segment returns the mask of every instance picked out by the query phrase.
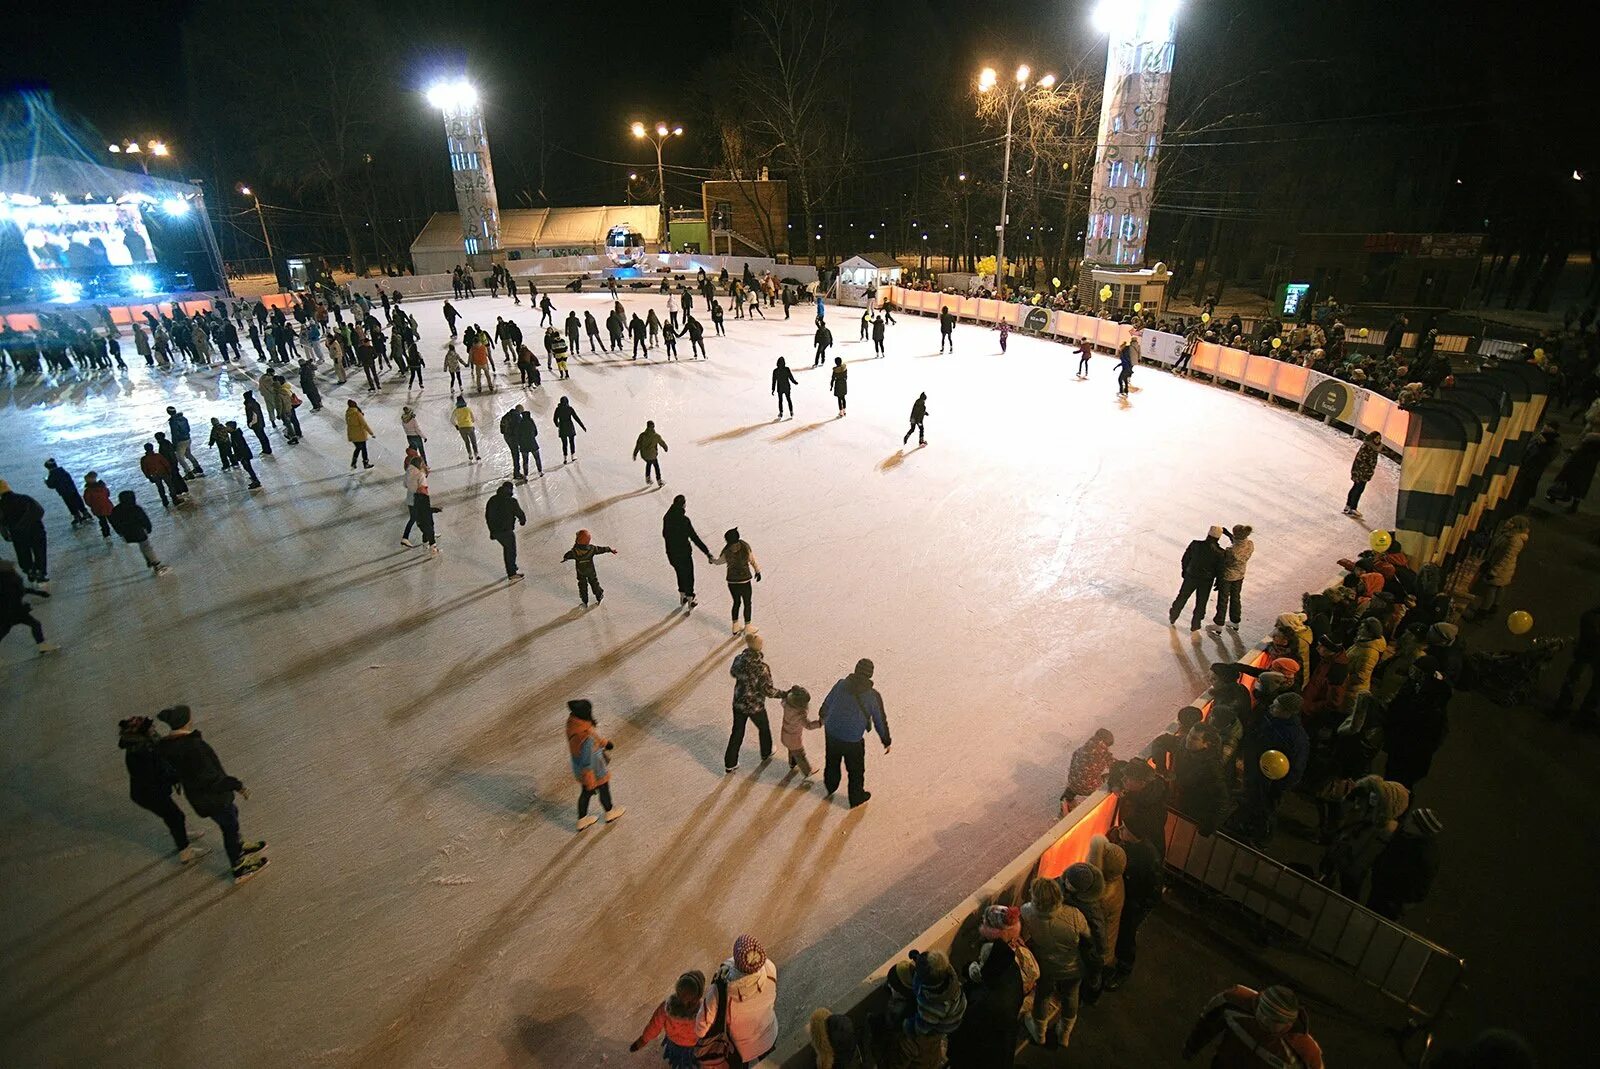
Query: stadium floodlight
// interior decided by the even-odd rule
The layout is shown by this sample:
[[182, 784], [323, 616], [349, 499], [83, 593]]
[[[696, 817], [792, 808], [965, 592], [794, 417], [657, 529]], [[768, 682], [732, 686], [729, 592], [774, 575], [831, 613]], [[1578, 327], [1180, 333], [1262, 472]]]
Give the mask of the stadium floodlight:
[[157, 140], [152, 140], [148, 146], [149, 151], [154, 155], [160, 157], [165, 157], [169, 155], [170, 151], [165, 143]]
[[82, 285], [70, 279], [54, 279], [51, 283], [51, 289], [56, 300], [66, 302], [74, 302], [80, 299], [82, 292]]
[[190, 210], [190, 205], [186, 199], [178, 197], [165, 198], [161, 203], [161, 208], [166, 215], [176, 218], [187, 214]]
[[139, 296], [147, 296], [154, 293], [156, 289], [155, 283], [150, 275], [143, 273], [135, 273], [129, 276], [128, 283], [133, 292]]
[[978, 83], [978, 88], [980, 92], [987, 92], [995, 87], [997, 80], [997, 75], [995, 70], [990, 67], [984, 67], [981, 72]]
[[428, 88], [426, 95], [431, 106], [448, 114], [459, 113], [472, 110], [478, 103], [479, 97], [476, 88], [464, 78], [437, 82]]

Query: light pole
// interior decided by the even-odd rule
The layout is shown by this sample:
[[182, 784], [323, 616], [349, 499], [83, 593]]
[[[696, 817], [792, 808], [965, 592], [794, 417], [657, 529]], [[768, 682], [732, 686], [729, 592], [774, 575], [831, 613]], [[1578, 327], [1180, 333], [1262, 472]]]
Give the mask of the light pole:
[[122, 142], [108, 144], [107, 149], [111, 154], [135, 157], [144, 174], [149, 175], [148, 156], [164, 157], [170, 156], [170, 150], [164, 142], [158, 139], [149, 139], [143, 146], [135, 139], [126, 139]]
[[663, 144], [671, 137], [683, 135], [682, 125], [675, 125], [669, 128], [665, 122], [658, 122], [655, 126], [653, 136], [642, 122], [635, 122], [630, 126], [634, 138], [651, 140], [655, 148], [657, 159], [659, 200], [661, 222], [658, 237], [658, 246], [670, 247], [669, 221], [664, 182]]
[[435, 83], [426, 91], [429, 104], [442, 113], [462, 233], [463, 249], [469, 258], [494, 252], [501, 246], [501, 225], [483, 108], [477, 89], [464, 79]]
[[262, 207], [258, 197], [254, 194], [252, 188], [248, 186], [242, 185], [238, 188], [241, 194], [252, 198], [261, 228], [264, 242], [266, 246], [269, 263], [269, 273], [276, 275], [275, 255], [272, 246]]
[[1000, 220], [997, 228], [996, 280], [997, 296], [1003, 298], [1005, 294], [1005, 229], [1007, 217], [1008, 186], [1014, 118], [1019, 105], [1025, 105], [1032, 95], [1050, 92], [1055, 84], [1055, 75], [1048, 74], [1030, 85], [1031, 69], [1025, 64], [1018, 67], [1015, 73], [1015, 85], [1000, 89], [995, 69], [986, 67], [981, 71], [977, 87], [981, 94], [1000, 93], [1000, 106], [1005, 109], [1006, 126], [1000, 212]]

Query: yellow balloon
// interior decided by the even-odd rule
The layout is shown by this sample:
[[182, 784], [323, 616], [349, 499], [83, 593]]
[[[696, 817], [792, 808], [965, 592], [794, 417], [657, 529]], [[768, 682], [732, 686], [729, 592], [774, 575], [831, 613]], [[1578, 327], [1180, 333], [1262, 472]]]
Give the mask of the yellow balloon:
[[1369, 337], [1369, 328], [1363, 327], [1359, 329], [1358, 335], [1363, 338]]
[[1545, 356], [1545, 351], [1541, 348], [1534, 348], [1533, 354], [1536, 359], [1541, 358]]
[[1052, 277], [1052, 285], [1058, 288], [1061, 286], [1061, 280], [1057, 277]]
[[1099, 292], [1102, 299], [1109, 299], [1112, 294], [1112, 288], [1108, 283], [1107, 285], [1103, 285]]
[[1142, 302], [1135, 302], [1133, 305], [1133, 310], [1136, 314], [1142, 310]]
[[1526, 611], [1518, 610], [1509, 614], [1507, 618], [1507, 628], [1512, 634], [1519, 635], [1525, 634], [1532, 629], [1534, 623], [1532, 615]]
[[1211, 321], [1211, 317], [1209, 313], [1202, 313], [1201, 320], [1202, 324], [1207, 324]]
[[1281, 337], [1275, 337], [1271, 339], [1271, 346], [1273, 349], [1277, 349], [1281, 347], [1282, 343]]
[[1258, 764], [1261, 772], [1267, 779], [1275, 781], [1283, 779], [1290, 770], [1290, 763], [1288, 759], [1281, 751], [1269, 750], [1261, 754]]
[[1374, 530], [1369, 537], [1369, 544], [1372, 550], [1380, 554], [1386, 552], [1393, 542], [1391, 536], [1386, 530]]

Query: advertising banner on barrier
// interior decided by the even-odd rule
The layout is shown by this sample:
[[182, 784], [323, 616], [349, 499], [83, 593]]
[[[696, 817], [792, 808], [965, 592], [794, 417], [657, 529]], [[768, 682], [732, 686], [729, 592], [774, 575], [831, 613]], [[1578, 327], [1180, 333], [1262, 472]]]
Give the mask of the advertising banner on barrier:
[[1309, 372], [1309, 383], [1303, 406], [1307, 411], [1315, 413], [1327, 419], [1352, 426], [1356, 409], [1357, 388], [1338, 379], [1316, 372]]
[[1182, 336], [1144, 328], [1140, 333], [1140, 341], [1142, 354], [1145, 359], [1155, 361], [1169, 366], [1175, 364], [1181, 357], [1185, 341]]
[[1021, 321], [1021, 329], [1031, 333], [1041, 333], [1045, 332], [1050, 322], [1050, 314], [1046, 309], [1039, 307], [1032, 307], [1027, 310]]

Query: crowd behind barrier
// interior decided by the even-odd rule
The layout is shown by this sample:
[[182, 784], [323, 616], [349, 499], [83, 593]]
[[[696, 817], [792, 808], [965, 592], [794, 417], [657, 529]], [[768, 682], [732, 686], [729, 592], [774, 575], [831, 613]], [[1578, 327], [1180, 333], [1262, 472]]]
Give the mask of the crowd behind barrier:
[[[780, 263], [770, 258], [672, 253], [644, 255], [630, 268], [622, 268], [608, 255], [587, 255], [552, 257], [535, 257], [505, 261], [504, 265], [511, 276], [519, 281], [531, 281], [545, 288], [563, 285], [572, 278], [587, 275], [596, 285], [607, 275], [620, 272], [619, 283], [624, 289], [636, 282], [658, 284], [664, 266], [669, 274], [693, 275], [702, 269], [714, 277], [725, 267], [733, 274], [741, 274], [746, 263], [755, 274], [769, 272], [807, 284], [816, 280], [818, 271], [814, 267]], [[352, 289], [376, 300], [379, 288], [411, 298], [451, 294], [452, 290], [452, 273], [442, 273], [354, 279], [347, 284]], [[474, 273], [479, 278], [487, 277], [487, 269]]]
[[[1377, 430], [1387, 448], [1397, 453], [1404, 449], [1410, 416], [1391, 398], [1305, 367], [1214, 343], [1198, 343], [1189, 365], [1190, 370], [1246, 391], [1294, 405], [1298, 410], [1360, 434]], [[1044, 316], [1044, 327], [1033, 332], [1066, 341], [1087, 343], [1101, 350], [1115, 351], [1135, 332], [1133, 327], [1093, 316], [977, 297], [888, 287], [883, 296], [898, 308], [936, 316], [944, 306], [959, 318], [982, 323], [1006, 323], [1021, 330], [1030, 317]], [[1148, 329], [1138, 330], [1142, 361], [1169, 367], [1178, 362], [1186, 341], [1179, 335]]]

